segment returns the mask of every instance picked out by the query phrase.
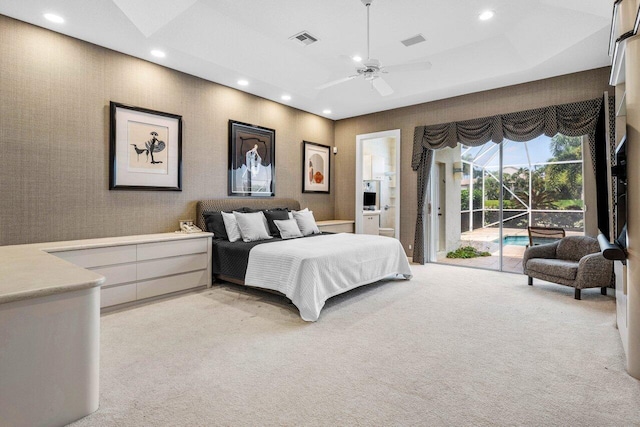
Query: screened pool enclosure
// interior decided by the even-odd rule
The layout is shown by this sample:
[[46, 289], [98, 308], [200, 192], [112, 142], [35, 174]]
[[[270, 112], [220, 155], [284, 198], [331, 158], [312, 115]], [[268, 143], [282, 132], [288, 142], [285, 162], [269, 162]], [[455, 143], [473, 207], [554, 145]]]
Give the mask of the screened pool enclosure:
[[[527, 226], [561, 227], [569, 234], [584, 234], [583, 145], [583, 137], [570, 137], [558, 134], [551, 138], [543, 135], [526, 142], [517, 142], [506, 140], [499, 144], [490, 142], [481, 146], [471, 147], [459, 144], [451, 157], [455, 181], [459, 181], [460, 201], [459, 219], [460, 229], [458, 247], [473, 247], [492, 256], [465, 259], [445, 257], [456, 249], [450, 238], [446, 238], [449, 244], [437, 246], [437, 261], [510, 271], [519, 272], [523, 252], [528, 243]], [[448, 209], [446, 222], [452, 224], [457, 209]], [[440, 194], [439, 214], [444, 203]], [[446, 227], [448, 234], [458, 227]]]

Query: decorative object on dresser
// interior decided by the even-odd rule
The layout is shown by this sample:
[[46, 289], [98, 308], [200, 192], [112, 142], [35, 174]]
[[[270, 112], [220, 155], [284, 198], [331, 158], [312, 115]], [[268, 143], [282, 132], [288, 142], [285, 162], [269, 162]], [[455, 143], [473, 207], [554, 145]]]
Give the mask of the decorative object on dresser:
[[182, 120], [181, 116], [138, 107], [128, 106], [110, 101], [110, 190], [163, 190], [182, 191]]
[[275, 196], [275, 130], [230, 120], [229, 125], [229, 157], [228, 180], [228, 196], [253, 196], [270, 197]]
[[[224, 217], [236, 216], [239, 210], [260, 211], [265, 212], [286, 209], [291, 210], [291, 219], [272, 219], [282, 235], [251, 241], [245, 238], [234, 241], [218, 236], [212, 241], [212, 272], [216, 278], [234, 283], [276, 292], [285, 296], [298, 308], [301, 317], [307, 321], [316, 321], [327, 299], [360, 286], [371, 284], [384, 278], [401, 275], [408, 280], [412, 274], [405, 252], [398, 240], [377, 236], [356, 235], [349, 233], [327, 234], [321, 233], [310, 209], [300, 210], [299, 202], [292, 199], [217, 199], [197, 202], [196, 220], [198, 225], [214, 227], [208, 230], [219, 229], [216, 211]], [[259, 222], [266, 233], [269, 228], [266, 221]]]
[[117, 237], [73, 242], [68, 245], [64, 243], [48, 252], [67, 261], [95, 272], [107, 278], [101, 289], [100, 307], [109, 307], [211, 284], [211, 233], [166, 233], [146, 235]]
[[313, 142], [303, 141], [303, 154], [302, 187], [303, 193], [330, 193], [330, 148], [331, 147]]

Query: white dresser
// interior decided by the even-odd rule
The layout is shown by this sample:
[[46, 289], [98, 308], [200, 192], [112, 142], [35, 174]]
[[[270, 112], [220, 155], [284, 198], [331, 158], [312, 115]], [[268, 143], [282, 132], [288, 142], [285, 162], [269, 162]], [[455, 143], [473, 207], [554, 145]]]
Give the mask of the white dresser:
[[159, 234], [79, 241], [85, 243], [87, 247], [76, 249], [72, 247], [47, 250], [51, 254], [101, 275], [107, 278], [101, 289], [100, 307], [104, 308], [194, 288], [211, 285], [211, 244], [212, 234], [208, 233], [185, 234], [181, 233], [165, 233]]
[[324, 232], [339, 233], [354, 233], [354, 220], [325, 220], [323, 221], [315, 221], [320, 231]]

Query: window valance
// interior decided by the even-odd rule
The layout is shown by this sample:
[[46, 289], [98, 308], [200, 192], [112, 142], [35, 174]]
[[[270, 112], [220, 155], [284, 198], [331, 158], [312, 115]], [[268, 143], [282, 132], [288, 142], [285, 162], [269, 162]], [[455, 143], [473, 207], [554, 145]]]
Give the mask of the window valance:
[[417, 171], [420, 166], [420, 161], [423, 151], [430, 149], [435, 150], [447, 147], [455, 148], [458, 142], [470, 146], [478, 146], [488, 142], [501, 143], [505, 138], [514, 141], [527, 141], [543, 134], [552, 137], [559, 133], [569, 136], [580, 136], [587, 135], [594, 137], [596, 124], [602, 105], [602, 97], [591, 100], [578, 102], [476, 119], [426, 126], [419, 126], [415, 128], [412, 162], [412, 169]]

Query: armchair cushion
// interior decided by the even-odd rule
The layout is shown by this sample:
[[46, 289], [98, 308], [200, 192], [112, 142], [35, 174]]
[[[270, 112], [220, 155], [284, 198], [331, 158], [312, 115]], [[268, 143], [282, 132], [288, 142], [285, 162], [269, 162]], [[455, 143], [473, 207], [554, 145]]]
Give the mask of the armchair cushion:
[[565, 260], [578, 261], [585, 256], [593, 253], [600, 252], [600, 247], [596, 239], [586, 236], [567, 236], [559, 241], [556, 253], [556, 258]]
[[529, 274], [534, 273], [538, 273], [570, 280], [575, 280], [578, 270], [578, 262], [556, 259], [534, 258], [527, 263], [526, 267]]
[[523, 256], [523, 260], [522, 264], [525, 275], [527, 270], [527, 264], [530, 259], [537, 258], [556, 258], [556, 250], [558, 246], [559, 242], [553, 242], [555, 243], [546, 244], [535, 246], [529, 246], [526, 250]]

